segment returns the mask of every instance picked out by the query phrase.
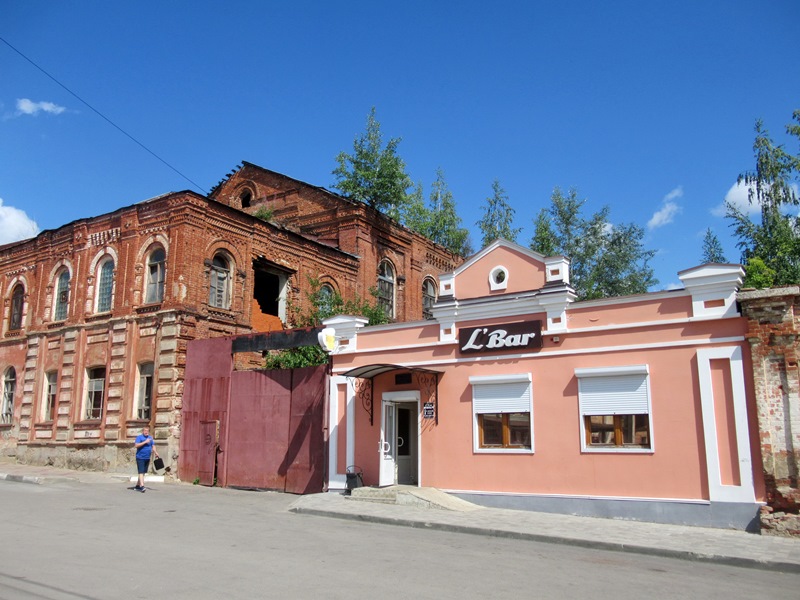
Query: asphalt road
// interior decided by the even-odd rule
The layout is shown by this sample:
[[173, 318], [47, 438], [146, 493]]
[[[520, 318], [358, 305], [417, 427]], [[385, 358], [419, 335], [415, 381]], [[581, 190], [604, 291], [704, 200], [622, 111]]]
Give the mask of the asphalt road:
[[293, 495], [204, 488], [198, 486], [157, 484], [143, 494], [128, 489], [131, 484], [114, 482], [96, 483], [61, 482], [42, 485], [0, 481], [0, 599], [94, 600], [124, 598], [172, 599], [251, 598], [483, 598], [597, 598], [632, 599], [797, 597], [800, 576], [765, 571], [516, 540], [379, 525], [289, 513]]

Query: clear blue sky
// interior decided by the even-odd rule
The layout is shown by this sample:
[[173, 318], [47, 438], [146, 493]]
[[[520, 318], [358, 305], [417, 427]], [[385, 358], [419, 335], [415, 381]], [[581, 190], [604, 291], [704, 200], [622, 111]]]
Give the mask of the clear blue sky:
[[[662, 289], [679, 283], [676, 272], [700, 264], [703, 231], [710, 227], [720, 237], [730, 262], [739, 262], [728, 222], [716, 212], [742, 171], [752, 168], [753, 121], [760, 117], [777, 140], [788, 141], [783, 130], [800, 104], [800, 3], [795, 0], [626, 2], [291, 2], [57, 2], [0, 0], [0, 36], [117, 125], [207, 192], [243, 159], [316, 185], [332, 187], [336, 153], [350, 149], [374, 105], [385, 138], [402, 137], [399, 151], [412, 178], [428, 189], [441, 166], [476, 248], [481, 238], [475, 223], [497, 177], [515, 209], [520, 245], [529, 245], [534, 218], [555, 187], [575, 187], [587, 201], [585, 215], [609, 204], [612, 222], [633, 222], [646, 228], [645, 246], [658, 252], [653, 264]], [[0, 41], [0, 243], [38, 230], [48, 229], [194, 185], [141, 148]]]

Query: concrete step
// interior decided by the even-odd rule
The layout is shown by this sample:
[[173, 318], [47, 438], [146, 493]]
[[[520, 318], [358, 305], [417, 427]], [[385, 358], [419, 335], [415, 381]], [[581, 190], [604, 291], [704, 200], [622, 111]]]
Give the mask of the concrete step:
[[362, 487], [353, 489], [348, 499], [356, 501], [364, 501], [388, 504], [407, 505], [426, 508], [439, 509], [463, 512], [482, 509], [482, 507], [450, 495], [435, 488], [400, 485], [381, 487]]

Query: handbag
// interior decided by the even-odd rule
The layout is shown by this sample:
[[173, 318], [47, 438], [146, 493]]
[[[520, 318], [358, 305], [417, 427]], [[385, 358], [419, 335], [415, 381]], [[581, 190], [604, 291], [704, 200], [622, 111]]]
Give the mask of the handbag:
[[156, 457], [153, 462], [153, 465], [155, 470], [159, 470], [164, 469], [164, 462], [162, 458], [158, 457]]

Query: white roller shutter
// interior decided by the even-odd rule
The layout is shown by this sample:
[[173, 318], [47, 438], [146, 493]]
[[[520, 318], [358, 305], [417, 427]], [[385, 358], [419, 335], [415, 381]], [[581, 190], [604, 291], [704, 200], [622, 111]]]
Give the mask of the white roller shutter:
[[581, 414], [586, 415], [649, 414], [649, 400], [648, 373], [636, 373], [634, 374], [624, 374], [597, 376], [579, 376], [579, 397]]
[[531, 381], [514, 381], [512, 382], [497, 382], [473, 383], [473, 409], [475, 414], [527, 412], [531, 412]]

